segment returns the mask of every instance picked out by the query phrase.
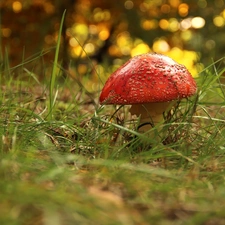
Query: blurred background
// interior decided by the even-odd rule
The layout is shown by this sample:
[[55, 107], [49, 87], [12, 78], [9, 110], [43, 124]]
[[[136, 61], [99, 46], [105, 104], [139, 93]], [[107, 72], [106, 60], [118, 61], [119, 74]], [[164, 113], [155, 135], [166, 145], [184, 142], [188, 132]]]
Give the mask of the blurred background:
[[[138, 54], [149, 52], [155, 52], [168, 55], [177, 61], [187, 66], [193, 76], [197, 76], [203, 69], [224, 56], [225, 48], [225, 0], [219, 0], [118, 0], [38, 0], [0, 0], [1, 20], [1, 37], [0, 56], [1, 66], [9, 63], [12, 68], [23, 63], [29, 69], [36, 73], [39, 77], [45, 76], [48, 70], [52, 66], [59, 28], [63, 12], [66, 8], [66, 15], [63, 29], [60, 55], [61, 65], [65, 70], [69, 68], [76, 68], [76, 72], [80, 75], [91, 74], [94, 68], [108, 78], [109, 73], [130, 58]], [[220, 59], [218, 67], [224, 68], [224, 61]]]

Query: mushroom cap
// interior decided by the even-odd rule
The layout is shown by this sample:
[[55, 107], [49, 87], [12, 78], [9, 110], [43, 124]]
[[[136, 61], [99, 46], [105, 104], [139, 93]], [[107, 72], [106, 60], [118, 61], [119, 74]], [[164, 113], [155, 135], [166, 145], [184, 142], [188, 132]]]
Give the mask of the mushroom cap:
[[195, 81], [190, 73], [185, 66], [179, 64], [170, 58], [160, 54], [152, 53], [148, 53], [133, 57], [111, 75], [106, 82], [102, 90], [100, 97], [100, 104], [117, 104], [121, 105], [132, 104], [138, 104], [152, 102], [166, 102], [185, 98], [195, 94], [197, 89]]

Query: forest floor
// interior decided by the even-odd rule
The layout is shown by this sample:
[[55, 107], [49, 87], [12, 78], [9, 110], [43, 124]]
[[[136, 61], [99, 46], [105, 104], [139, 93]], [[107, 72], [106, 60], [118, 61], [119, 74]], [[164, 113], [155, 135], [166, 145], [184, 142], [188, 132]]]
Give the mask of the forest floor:
[[50, 77], [41, 83], [29, 70], [24, 70], [23, 75], [12, 78], [13, 70], [8, 73], [2, 72], [1, 102], [0, 153], [0, 223], [14, 225], [47, 225], [76, 224], [85, 225], [104, 224], [145, 225], [149, 224], [178, 225], [202, 225], [225, 224], [225, 122], [224, 117], [225, 98], [224, 85], [220, 79], [220, 72], [215, 71], [213, 65], [204, 70], [196, 79], [198, 86], [198, 93], [188, 100], [184, 99], [165, 115], [166, 120], [159, 132], [157, 127], [152, 129], [149, 136], [137, 132], [137, 121], [131, 118], [128, 113], [129, 105], [120, 108], [113, 106], [100, 106], [98, 102], [100, 87], [94, 93], [87, 90], [85, 82], [87, 78], [78, 79], [67, 77], [64, 81], [56, 78], [53, 85]]

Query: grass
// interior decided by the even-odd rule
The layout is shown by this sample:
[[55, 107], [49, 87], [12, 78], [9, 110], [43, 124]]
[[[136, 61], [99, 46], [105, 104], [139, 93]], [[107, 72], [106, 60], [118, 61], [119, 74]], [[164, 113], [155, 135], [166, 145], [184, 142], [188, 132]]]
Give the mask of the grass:
[[2, 66], [1, 77], [2, 86], [0, 99], [1, 103], [0, 152], [0, 209], [0, 224], [21, 225], [33, 224], [37, 225], [80, 224], [88, 225], [97, 224], [124, 224], [128, 225], [139, 224], [160, 224], [167, 225], [194, 224], [198, 225], [225, 224], [225, 192], [224, 188], [225, 168], [225, 124], [224, 115], [225, 98], [224, 85], [220, 79], [223, 72], [214, 68], [220, 61], [211, 65], [202, 72], [197, 79], [198, 85], [198, 94], [188, 100], [183, 100], [166, 115], [166, 120], [164, 127], [159, 134], [155, 128], [150, 131], [155, 138], [148, 138], [144, 135], [136, 132], [136, 121], [130, 118], [127, 112], [127, 107], [117, 108], [109, 106], [105, 107], [98, 106], [99, 88], [91, 94], [85, 87], [86, 78], [73, 79], [68, 76], [62, 85], [57, 79], [56, 72], [57, 59], [53, 67], [54, 74], [46, 81], [38, 81], [38, 76], [27, 68], [26, 61], [16, 67], [18, 75], [14, 77], [15, 68], [9, 68], [9, 61], [5, 58], [6, 66]]

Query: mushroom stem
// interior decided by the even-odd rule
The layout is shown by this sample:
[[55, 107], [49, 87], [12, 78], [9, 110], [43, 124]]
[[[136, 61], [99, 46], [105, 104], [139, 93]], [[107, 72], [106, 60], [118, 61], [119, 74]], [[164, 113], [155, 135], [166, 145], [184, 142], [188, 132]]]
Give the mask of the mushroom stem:
[[[175, 102], [176, 101], [172, 101], [170, 102], [162, 102], [152, 103], [136, 104], [132, 105], [130, 109], [130, 112], [133, 116], [134, 114], [139, 117], [140, 117], [140, 126], [139, 131], [142, 133], [144, 133], [151, 129], [152, 127], [158, 125], [156, 124], [162, 123], [164, 122], [163, 113], [168, 110], [170, 110], [173, 105]], [[145, 125], [143, 124], [148, 123]]]

